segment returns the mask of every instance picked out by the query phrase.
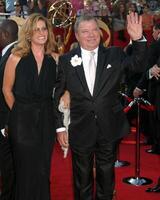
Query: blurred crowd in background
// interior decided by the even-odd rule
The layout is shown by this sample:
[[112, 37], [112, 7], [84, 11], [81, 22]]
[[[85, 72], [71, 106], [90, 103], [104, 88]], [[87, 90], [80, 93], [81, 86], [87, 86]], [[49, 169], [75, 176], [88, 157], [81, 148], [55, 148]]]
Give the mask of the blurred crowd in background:
[[[127, 33], [126, 28], [126, 17], [128, 13], [132, 11], [137, 13], [142, 16], [144, 34], [149, 44], [152, 40], [152, 32], [154, 24], [160, 21], [160, 0], [97, 0], [37, 0], [0, 0], [0, 20], [6, 18], [14, 18], [20, 27], [24, 23], [24, 19], [32, 13], [40, 13], [49, 18], [51, 17], [49, 11], [51, 6], [59, 2], [58, 6], [62, 8], [56, 7], [54, 8], [58, 10], [55, 22], [60, 21], [63, 23], [63, 21], [68, 20], [64, 18], [70, 13], [69, 7], [66, 6], [69, 4], [64, 5], [66, 2], [70, 2], [72, 6], [72, 11], [75, 17], [79, 16], [84, 14], [97, 16], [101, 20], [104, 22], [102, 26], [103, 35], [104, 41], [106, 41], [110, 30], [110, 42], [106, 42], [107, 46], [110, 45], [120, 46], [123, 48], [129, 43], [130, 39]], [[54, 31], [59, 48], [59, 49], [63, 49], [62, 53], [69, 50], [71, 45], [75, 42], [74, 34], [72, 34], [73, 30], [72, 26], [67, 26], [64, 31], [64, 26], [59, 27], [57, 31], [57, 26], [55, 26]], [[62, 12], [66, 12], [66, 15], [62, 15], [61, 11]], [[60, 15], [61, 20], [57, 19]], [[61, 6], [63, 1], [64, 6], [65, 7]], [[109, 30], [105, 27], [103, 26], [108, 26]]]
[[[132, 11], [137, 12], [142, 15], [143, 19], [143, 26], [144, 30], [151, 30], [155, 21], [160, 19], [160, 1], [158, 0], [112, 0], [114, 1], [108, 0], [82, 0], [78, 1], [74, 0], [67, 0], [69, 1], [73, 4], [73, 8], [75, 11], [77, 16], [84, 14], [88, 14], [103, 17], [106, 22], [110, 25], [112, 22], [112, 26], [115, 32], [116, 31], [117, 31], [125, 29], [126, 23], [126, 16], [128, 12]], [[52, 3], [56, 2], [56, 0], [0, 0], [0, 9], [1, 17], [3, 16], [2, 13], [6, 13], [6, 15], [4, 16], [10, 15], [22, 16], [25, 17], [34, 12], [38, 12], [43, 14], [44, 16], [48, 16], [48, 10]]]

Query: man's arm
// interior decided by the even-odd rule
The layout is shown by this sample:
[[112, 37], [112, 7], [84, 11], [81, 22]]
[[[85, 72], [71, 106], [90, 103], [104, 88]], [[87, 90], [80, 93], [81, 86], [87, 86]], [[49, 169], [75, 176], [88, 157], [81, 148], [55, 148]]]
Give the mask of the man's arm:
[[129, 13], [131, 14], [127, 15], [127, 30], [131, 40], [132, 40], [132, 51], [131, 55], [128, 55], [126, 53], [125, 57], [127, 55], [127, 59], [125, 59], [123, 63], [122, 63], [125, 69], [129, 70], [129, 71], [138, 73], [143, 72], [146, 70], [146, 63], [147, 47], [147, 43], [146, 39], [144, 39], [143, 35], [142, 22], [142, 18], [140, 15], [139, 17], [137, 13]]
[[60, 99], [64, 93], [66, 89], [66, 80], [65, 76], [64, 67], [65, 63], [62, 57], [60, 57], [58, 67], [58, 74], [56, 84], [55, 94], [54, 94], [56, 109], [56, 123], [57, 139], [59, 143], [62, 147], [68, 147], [68, 135], [66, 131], [65, 127], [63, 123], [63, 113], [61, 113], [58, 109], [59, 104], [60, 100]]
[[15, 99], [14, 100], [13, 87], [15, 79], [15, 73], [17, 64], [21, 58], [12, 54], [11, 54], [8, 59], [5, 67], [3, 79], [3, 86], [2, 88], [5, 100], [7, 104], [10, 109], [11, 110], [13, 106]]
[[136, 98], [140, 96], [145, 92], [147, 91], [148, 87], [148, 80], [149, 82], [148, 73], [149, 72], [147, 69], [147, 71], [143, 73], [140, 79], [137, 83], [135, 89], [133, 91], [133, 96]]

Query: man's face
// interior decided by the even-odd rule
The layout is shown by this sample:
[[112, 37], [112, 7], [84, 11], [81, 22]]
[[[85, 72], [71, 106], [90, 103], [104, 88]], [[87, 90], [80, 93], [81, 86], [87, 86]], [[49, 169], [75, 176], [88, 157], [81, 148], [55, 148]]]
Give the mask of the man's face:
[[155, 29], [153, 26], [153, 31], [152, 35], [154, 39], [154, 40], [158, 40], [160, 36], [160, 29]]
[[81, 47], [89, 51], [91, 51], [98, 47], [100, 42], [100, 32], [99, 28], [97, 24], [94, 20], [90, 20], [88, 21], [84, 21], [80, 22], [77, 32], [75, 33], [76, 37], [76, 38], [78, 41]]

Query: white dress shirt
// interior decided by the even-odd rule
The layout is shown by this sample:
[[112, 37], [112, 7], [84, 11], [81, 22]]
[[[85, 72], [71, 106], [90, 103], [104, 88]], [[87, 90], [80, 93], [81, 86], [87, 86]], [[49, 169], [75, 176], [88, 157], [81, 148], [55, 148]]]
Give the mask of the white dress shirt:
[[87, 84], [90, 89], [90, 85], [92, 84], [91, 81], [89, 71], [89, 66], [90, 68], [89, 64], [91, 52], [94, 52], [95, 53], [94, 56], [95, 63], [97, 63], [98, 55], [98, 46], [97, 48], [91, 51], [86, 50], [82, 48], [81, 49], [81, 53], [83, 65], [85, 76], [87, 83]]
[[4, 55], [11, 46], [17, 43], [17, 41], [15, 41], [9, 44], [5, 47], [2, 49], [2, 57]]

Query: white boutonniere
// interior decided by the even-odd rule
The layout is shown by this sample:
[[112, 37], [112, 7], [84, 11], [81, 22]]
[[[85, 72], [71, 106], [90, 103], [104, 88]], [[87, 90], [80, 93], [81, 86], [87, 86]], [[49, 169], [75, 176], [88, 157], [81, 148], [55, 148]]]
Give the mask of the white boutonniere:
[[77, 56], [79, 55], [76, 55], [72, 57], [70, 61], [72, 66], [75, 67], [79, 65], [81, 65], [82, 61], [82, 58], [80, 57]]

